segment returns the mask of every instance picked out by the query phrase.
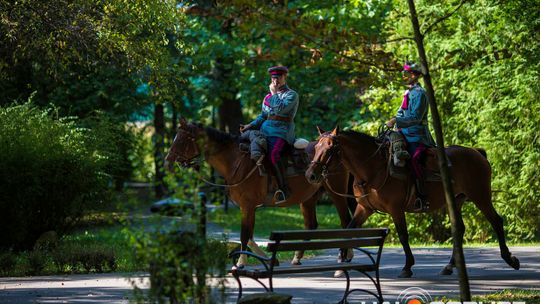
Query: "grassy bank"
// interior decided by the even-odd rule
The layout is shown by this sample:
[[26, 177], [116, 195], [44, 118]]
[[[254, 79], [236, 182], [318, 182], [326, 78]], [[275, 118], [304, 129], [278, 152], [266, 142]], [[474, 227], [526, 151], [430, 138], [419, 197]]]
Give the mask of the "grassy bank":
[[[508, 289], [510, 290], [505, 290], [491, 294], [478, 296], [472, 296], [472, 302], [481, 302], [485, 304], [500, 303], [523, 302], [527, 304], [540, 304], [540, 290], [526, 290]], [[459, 299], [451, 299], [445, 297], [436, 299], [437, 301], [448, 302], [459, 302]]]
[[[256, 211], [255, 228], [254, 235], [259, 238], [267, 238], [273, 230], [285, 230], [304, 229], [303, 220], [299, 205], [286, 208], [260, 208]], [[236, 232], [240, 232], [241, 214], [238, 208], [230, 208], [228, 212], [225, 212], [221, 209], [217, 209], [213, 212], [209, 213], [209, 221], [217, 224], [227, 230]], [[399, 240], [390, 216], [381, 214], [373, 214], [363, 227], [390, 227], [390, 233], [385, 246], [396, 247], [401, 247]], [[334, 206], [322, 204], [317, 206], [318, 229], [331, 229], [340, 228], [340, 221]], [[429, 236], [427, 231], [421, 231], [417, 227], [409, 226], [410, 240], [411, 246], [418, 247], [432, 247], [449, 248], [453, 246], [450, 240], [443, 243], [439, 243], [428, 240]], [[465, 242], [465, 247], [499, 247], [496, 238], [492, 237], [489, 241], [483, 242]], [[540, 246], [540, 241], [528, 242], [524, 242], [508, 240], [508, 246]], [[485, 228], [491, 232], [491, 226]], [[421, 216], [428, 217], [428, 215], [419, 215]]]

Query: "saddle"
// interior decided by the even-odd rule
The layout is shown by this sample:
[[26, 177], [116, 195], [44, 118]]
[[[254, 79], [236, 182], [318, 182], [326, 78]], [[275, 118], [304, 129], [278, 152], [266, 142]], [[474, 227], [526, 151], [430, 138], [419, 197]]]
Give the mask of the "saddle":
[[[441, 180], [440, 172], [438, 162], [438, 157], [436, 148], [428, 148], [425, 149], [421, 158], [421, 166], [424, 172], [424, 181], [435, 182]], [[402, 180], [407, 180], [412, 173], [412, 163], [411, 165], [412, 158], [406, 161], [405, 166], [399, 166], [395, 164], [394, 159], [394, 154], [395, 150], [392, 146], [393, 142], [388, 135], [383, 138], [383, 144], [387, 146], [389, 152], [387, 154], [389, 169], [389, 174], [393, 177]]]
[[[311, 159], [306, 150], [311, 144], [305, 139], [300, 138], [295, 140], [295, 146], [287, 145], [282, 154], [282, 158], [286, 167], [285, 176], [291, 176], [304, 175], [307, 168]], [[268, 157], [264, 157], [262, 169], [260, 172], [261, 176], [265, 176], [268, 174], [265, 172], [271, 172], [271, 167], [270, 160]], [[251, 153], [250, 146], [244, 143], [240, 143], [240, 149], [247, 157]]]
[[[296, 139], [294, 146], [288, 145], [286, 146], [281, 155], [282, 161], [285, 166], [285, 177], [296, 176], [303, 176], [309, 164], [311, 158], [306, 149], [310, 143], [304, 139]], [[268, 176], [268, 192], [267, 197], [263, 205], [274, 207], [273, 200], [274, 194], [277, 189], [277, 182], [272, 180], [274, 176], [272, 173], [272, 165], [269, 157], [264, 157], [262, 164], [259, 168], [259, 176]], [[241, 151], [245, 154], [244, 157], [249, 157], [251, 152], [248, 145], [241, 145], [240, 146]]]

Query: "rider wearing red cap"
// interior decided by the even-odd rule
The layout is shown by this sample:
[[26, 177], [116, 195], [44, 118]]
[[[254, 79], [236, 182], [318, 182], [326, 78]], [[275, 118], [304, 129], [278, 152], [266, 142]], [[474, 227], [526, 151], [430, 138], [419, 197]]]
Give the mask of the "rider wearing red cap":
[[425, 210], [429, 207], [424, 190], [423, 170], [421, 164], [421, 159], [426, 148], [435, 146], [433, 139], [431, 136], [428, 125], [428, 101], [425, 91], [418, 82], [419, 78], [423, 76], [420, 66], [415, 63], [411, 63], [407, 62], [403, 67], [402, 73], [404, 81], [409, 89], [405, 91], [402, 104], [398, 110], [396, 116], [388, 121], [386, 125], [391, 128], [396, 126], [404, 136], [407, 142], [407, 150], [412, 158], [413, 174], [416, 180], [417, 199], [415, 202], [415, 209]]
[[299, 104], [299, 98], [297, 93], [289, 88], [286, 83], [288, 72], [287, 67], [281, 66], [276, 66], [268, 69], [271, 78], [271, 82], [269, 86], [269, 92], [263, 100], [262, 109], [261, 114], [253, 121], [247, 125], [241, 126], [240, 131], [243, 132], [249, 129], [260, 129], [267, 139], [268, 151], [279, 188], [277, 192], [277, 201], [285, 201], [289, 195], [289, 190], [285, 182], [284, 169], [285, 167], [281, 160], [282, 153], [287, 144], [292, 145], [295, 139], [294, 128], [295, 130], [294, 120]]

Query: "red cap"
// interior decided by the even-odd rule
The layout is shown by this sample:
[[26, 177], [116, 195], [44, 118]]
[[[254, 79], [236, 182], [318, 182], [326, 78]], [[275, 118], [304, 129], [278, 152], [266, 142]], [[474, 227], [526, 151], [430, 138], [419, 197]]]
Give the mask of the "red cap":
[[284, 74], [287, 74], [288, 72], [288, 68], [284, 66], [275, 66], [268, 69], [268, 73], [273, 77], [278, 77]]

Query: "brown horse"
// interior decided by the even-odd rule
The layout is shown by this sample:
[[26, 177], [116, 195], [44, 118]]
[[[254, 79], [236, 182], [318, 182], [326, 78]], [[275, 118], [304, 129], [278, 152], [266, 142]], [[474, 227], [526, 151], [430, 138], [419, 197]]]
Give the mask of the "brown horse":
[[[324, 132], [319, 129], [320, 136], [315, 148], [315, 155], [311, 164], [306, 173], [306, 177], [310, 182], [318, 184], [327, 172], [324, 168], [329, 161], [341, 160], [345, 167], [355, 176], [355, 185], [354, 189], [358, 204], [357, 208], [350, 226], [361, 226], [374, 211], [381, 211], [389, 214], [392, 218], [406, 255], [406, 263], [398, 277], [408, 277], [412, 276], [411, 268], [414, 264], [414, 258], [408, 242], [408, 235], [405, 212], [416, 212], [413, 207], [414, 197], [413, 183], [412, 178], [401, 180], [389, 176], [388, 159], [387, 149], [375, 138], [365, 134], [352, 131], [340, 132], [337, 126], [332, 132]], [[491, 199], [491, 168], [484, 151], [460, 146], [451, 146], [446, 148], [446, 153], [452, 165], [451, 170], [456, 201], [459, 211], [466, 200], [472, 201], [481, 211], [491, 224], [498, 238], [502, 258], [514, 269], [520, 269], [519, 260], [511, 254], [506, 244], [503, 226], [503, 221], [494, 208]], [[445, 198], [441, 181], [433, 182], [426, 181], [426, 194], [430, 204], [429, 211], [433, 211], [445, 206]], [[454, 253], [448, 264], [442, 269], [441, 274], [450, 275], [455, 265]], [[463, 238], [463, 234], [458, 237]]]
[[[267, 199], [268, 187], [268, 177], [259, 175], [255, 164], [246, 153], [240, 152], [237, 137], [210, 127], [204, 127], [200, 124], [188, 123], [182, 119], [179, 126], [177, 134], [165, 160], [170, 164], [177, 162], [187, 165], [192, 164], [202, 153], [207, 162], [224, 178], [229, 187], [229, 197], [239, 206], [242, 215], [241, 224], [241, 249], [246, 251], [248, 243], [259, 254], [264, 254], [252, 240], [255, 221], [255, 209], [264, 204]], [[304, 219], [304, 228], [309, 229], [317, 229], [316, 208], [316, 203], [321, 194], [322, 183], [309, 183], [303, 175], [299, 175], [286, 178], [291, 191], [289, 199], [278, 206], [290, 206], [299, 203]], [[334, 191], [343, 193], [347, 191], [349, 174], [340, 163], [332, 164], [334, 174], [331, 186]], [[352, 219], [347, 204], [347, 199], [333, 193], [329, 193], [338, 212], [342, 227], [346, 227]], [[297, 252], [292, 263], [299, 264], [303, 252]], [[239, 259], [237, 266], [242, 266], [246, 264], [245, 255]]]

